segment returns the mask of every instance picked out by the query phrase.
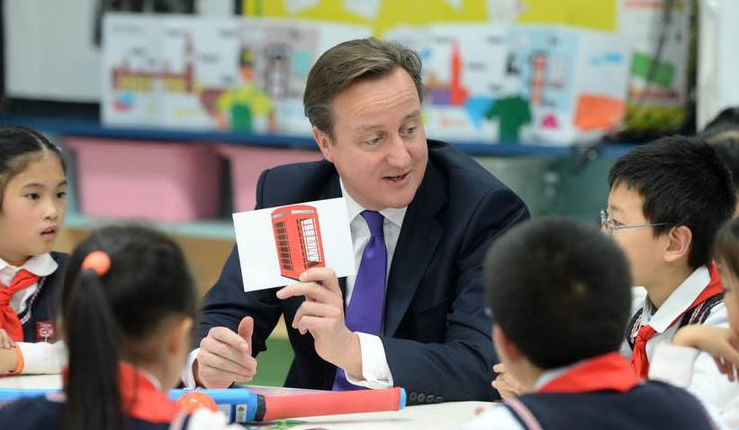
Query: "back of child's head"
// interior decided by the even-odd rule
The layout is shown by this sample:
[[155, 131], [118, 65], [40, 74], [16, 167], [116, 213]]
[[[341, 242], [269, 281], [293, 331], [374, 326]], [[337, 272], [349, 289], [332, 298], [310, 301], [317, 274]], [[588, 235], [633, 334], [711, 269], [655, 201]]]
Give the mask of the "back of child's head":
[[665, 223], [653, 227], [655, 236], [663, 234], [675, 226], [685, 226], [690, 229], [692, 236], [687, 265], [693, 268], [709, 263], [715, 234], [719, 227], [732, 216], [736, 203], [731, 174], [719, 158], [714, 149], [699, 138], [679, 136], [670, 136], [636, 148], [619, 158], [610, 170], [608, 180], [610, 188], [624, 186], [637, 192], [643, 199], [643, 215], [651, 224]]
[[595, 228], [583, 225], [576, 221], [562, 218], [539, 218], [518, 225], [497, 240], [488, 252], [484, 267], [487, 302], [493, 313], [493, 320], [529, 361], [542, 369], [549, 369], [568, 365], [578, 361], [618, 350], [623, 338], [631, 304], [630, 275], [627, 260], [615, 243]]
[[9, 181], [15, 176], [23, 171], [31, 162], [40, 160], [46, 154], [52, 154], [58, 158], [65, 172], [66, 172], [66, 165], [64, 160], [58, 147], [54, 145], [40, 133], [24, 127], [0, 127], [0, 211], [2, 208], [2, 202], [5, 189]]
[[734, 277], [739, 278], [739, 218], [734, 218], [723, 225], [719, 230], [716, 236], [715, 245], [715, 252], [717, 261], [722, 265], [722, 269], [731, 273]]
[[731, 172], [736, 186], [739, 181], [739, 107], [731, 107], [723, 110], [709, 123], [701, 133], [701, 137], [710, 145], [714, 147], [720, 159], [724, 162]]
[[[69, 353], [69, 373], [66, 387], [67, 401], [65, 429], [121, 428], [123, 422], [118, 381], [118, 363], [123, 357], [133, 365], [153, 359], [146, 345], [152, 345], [151, 337], [169, 317], [195, 318], [196, 300], [195, 288], [180, 248], [166, 236], [146, 227], [130, 225], [106, 227], [94, 233], [79, 244], [70, 257], [61, 300], [62, 324]], [[90, 264], [90, 253], [101, 258], [101, 254], [101, 250], [110, 262], [108, 269], [104, 261]]]

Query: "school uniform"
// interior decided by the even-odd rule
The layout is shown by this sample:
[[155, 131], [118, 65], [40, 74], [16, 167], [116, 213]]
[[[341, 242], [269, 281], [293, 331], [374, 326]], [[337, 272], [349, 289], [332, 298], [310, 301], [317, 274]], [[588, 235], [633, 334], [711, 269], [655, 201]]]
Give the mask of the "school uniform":
[[[694, 377], [696, 360], [700, 357], [705, 360], [712, 360], [711, 355], [694, 348], [664, 343], [656, 346], [649, 370], [649, 378], [669, 383], [675, 386], [685, 388], [690, 386]], [[728, 428], [739, 429], [739, 396], [727, 400], [723, 407], [717, 411], [719, 418]]]
[[[622, 347], [622, 354], [631, 359], [633, 365], [637, 360], [636, 353], [639, 334], [650, 330], [654, 333], [646, 341], [644, 350], [646, 360], [641, 368], [641, 376], [646, 377], [658, 344], [669, 344], [679, 328], [689, 324], [701, 324], [720, 327], [728, 327], [728, 315], [723, 299], [723, 290], [718, 269], [712, 264], [697, 269], [672, 293], [658, 310], [645, 297], [642, 306], [631, 319], [627, 328], [627, 338]], [[696, 359], [692, 369], [696, 376], [684, 388], [703, 402], [718, 410], [722, 409], [730, 399], [739, 396], [739, 384], [730, 382], [718, 370], [711, 357], [707, 355]]]
[[[199, 410], [192, 414], [183, 413], [177, 404], [169, 398], [165, 392], [161, 391], [161, 385], [155, 377], [126, 363], [119, 365], [119, 376], [121, 391], [121, 397], [124, 413], [129, 420], [126, 428], [130, 430], [185, 430], [235, 430], [244, 428], [237, 425], [229, 425], [224, 415], [204, 409]], [[0, 404], [0, 429], [12, 424], [13, 430], [50, 430], [62, 428], [65, 403], [65, 396], [61, 394], [52, 394], [44, 396], [20, 399]]]
[[[59, 373], [66, 360], [66, 353], [63, 345], [54, 345], [58, 337], [55, 325], [58, 307], [58, 300], [62, 286], [67, 254], [53, 252], [32, 257], [20, 267], [15, 267], [0, 258], [0, 288], [5, 289], [9, 288], [17, 277], [24, 271], [38, 277], [37, 281], [15, 292], [12, 296], [4, 298], [20, 324], [20, 330], [14, 337], [23, 359], [23, 368], [20, 373]], [[8, 332], [14, 322], [7, 320], [7, 314], [0, 322], [0, 327]], [[0, 305], [3, 305], [3, 298], [0, 294]]]
[[664, 383], [644, 380], [637, 375], [630, 364], [619, 353], [614, 352], [580, 362], [574, 365], [545, 371], [535, 384], [535, 393], [523, 395], [493, 406], [465, 425], [459, 430], [589, 430], [602, 428], [632, 430], [662, 429], [679, 430], [693, 430], [716, 429], [715, 418], [693, 396], [681, 389]]

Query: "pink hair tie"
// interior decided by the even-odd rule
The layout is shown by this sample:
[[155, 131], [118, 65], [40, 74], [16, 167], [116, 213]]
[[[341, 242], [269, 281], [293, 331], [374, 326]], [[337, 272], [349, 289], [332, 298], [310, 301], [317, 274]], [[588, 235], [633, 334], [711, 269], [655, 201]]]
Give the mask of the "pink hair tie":
[[103, 251], [98, 250], [92, 252], [87, 255], [82, 263], [81, 268], [84, 270], [93, 270], [99, 277], [103, 277], [109, 270], [111, 265], [111, 261], [109, 256]]

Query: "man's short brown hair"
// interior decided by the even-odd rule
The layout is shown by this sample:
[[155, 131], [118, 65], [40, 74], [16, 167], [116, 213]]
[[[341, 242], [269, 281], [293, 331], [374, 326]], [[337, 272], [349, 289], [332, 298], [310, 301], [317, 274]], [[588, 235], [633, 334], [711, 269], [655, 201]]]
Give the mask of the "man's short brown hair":
[[397, 43], [382, 41], [375, 38], [353, 40], [341, 43], [331, 48], [321, 55], [309, 72], [303, 99], [305, 113], [312, 125], [326, 133], [331, 134], [333, 129], [333, 114], [332, 109], [334, 97], [357, 80], [381, 77], [390, 73], [399, 67], [404, 69], [413, 80], [420, 100], [422, 100], [423, 88], [421, 73], [422, 64], [419, 56], [416, 52]]

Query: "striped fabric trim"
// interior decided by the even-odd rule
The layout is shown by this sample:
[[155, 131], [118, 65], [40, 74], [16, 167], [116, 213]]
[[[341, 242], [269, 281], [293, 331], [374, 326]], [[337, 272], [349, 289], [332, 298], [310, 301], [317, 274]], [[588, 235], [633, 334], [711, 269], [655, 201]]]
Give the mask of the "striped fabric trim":
[[19, 319], [19, 321], [23, 327], [27, 322], [31, 319], [32, 315], [32, 308], [37, 297], [40, 293], [45, 283], [46, 277], [42, 277], [39, 281], [35, 292], [27, 299], [26, 304], [26, 309], [22, 313], [23, 316]]
[[504, 400], [504, 402], [518, 417], [528, 430], [543, 430], [539, 422], [527, 407], [521, 402], [515, 398]]

